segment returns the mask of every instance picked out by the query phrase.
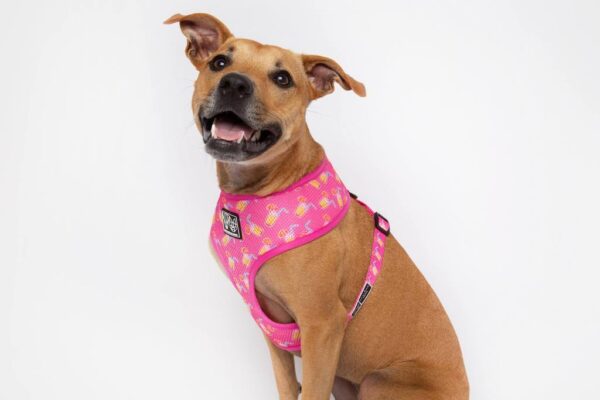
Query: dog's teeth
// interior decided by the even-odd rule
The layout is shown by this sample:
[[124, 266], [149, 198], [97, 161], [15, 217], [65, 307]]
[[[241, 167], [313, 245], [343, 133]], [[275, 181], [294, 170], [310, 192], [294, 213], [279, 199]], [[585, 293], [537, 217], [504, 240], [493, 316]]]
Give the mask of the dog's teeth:
[[211, 127], [211, 136], [214, 138], [218, 137], [216, 135], [216, 126], [213, 122], [213, 125]]
[[260, 137], [260, 131], [256, 131], [253, 135], [251, 139], [254, 142], [258, 141]]
[[238, 145], [240, 143], [241, 143], [244, 138], [244, 135], [241, 135], [237, 140]]

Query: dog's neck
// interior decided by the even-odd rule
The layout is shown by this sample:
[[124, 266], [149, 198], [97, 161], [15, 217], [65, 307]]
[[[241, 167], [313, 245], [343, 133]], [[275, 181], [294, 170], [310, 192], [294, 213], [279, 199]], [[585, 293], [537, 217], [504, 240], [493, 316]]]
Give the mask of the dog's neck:
[[266, 164], [240, 164], [217, 161], [217, 171], [219, 186], [223, 191], [230, 193], [264, 196], [284, 189], [300, 179], [319, 165], [325, 156], [323, 148], [317, 143], [307, 131], [292, 145], [284, 152], [276, 156]]

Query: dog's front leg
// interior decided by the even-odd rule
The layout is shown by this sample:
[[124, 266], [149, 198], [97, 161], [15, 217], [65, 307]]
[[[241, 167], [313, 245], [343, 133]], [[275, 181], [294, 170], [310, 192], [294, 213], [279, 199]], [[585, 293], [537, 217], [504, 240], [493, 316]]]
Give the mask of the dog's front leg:
[[303, 368], [302, 391], [301, 400], [329, 400], [331, 394], [336, 371], [338, 365], [340, 350], [344, 334], [346, 321], [346, 312], [341, 302], [318, 315], [312, 315], [306, 320], [299, 319], [299, 324], [302, 336], [302, 362]]
[[266, 341], [268, 345], [272, 362], [273, 369], [280, 400], [297, 400], [299, 392], [300, 392], [295, 370], [294, 360], [294, 356], [290, 353], [275, 346], [267, 336]]

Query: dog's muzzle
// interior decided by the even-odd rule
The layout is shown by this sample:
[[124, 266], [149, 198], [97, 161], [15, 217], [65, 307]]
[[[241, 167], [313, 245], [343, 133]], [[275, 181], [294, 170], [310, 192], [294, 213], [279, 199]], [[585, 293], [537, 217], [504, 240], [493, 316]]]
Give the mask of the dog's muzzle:
[[261, 107], [254, 94], [254, 84], [247, 76], [237, 73], [229, 73], [222, 78], [213, 94], [214, 98], [209, 104], [200, 108], [199, 117], [202, 128], [203, 139], [205, 143], [207, 152], [217, 159], [225, 161], [244, 161], [255, 157], [261, 154], [277, 142], [282, 132], [280, 124], [276, 122], [264, 123], [260, 115]]

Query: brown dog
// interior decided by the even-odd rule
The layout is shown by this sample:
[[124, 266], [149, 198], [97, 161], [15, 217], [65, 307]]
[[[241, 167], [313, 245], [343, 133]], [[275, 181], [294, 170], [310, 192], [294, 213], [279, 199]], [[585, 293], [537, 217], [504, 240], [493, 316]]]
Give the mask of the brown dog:
[[[326, 400], [333, 393], [336, 399], [468, 399], [468, 385], [459, 344], [448, 317], [433, 291], [394, 237], [389, 237], [383, 267], [374, 292], [363, 307], [360, 316], [346, 325], [346, 315], [361, 288], [369, 262], [374, 219], [353, 200], [347, 215], [335, 229], [321, 238], [272, 258], [260, 270], [256, 279], [257, 294], [262, 307], [273, 320], [284, 323], [295, 321], [301, 327], [303, 369], [302, 400]], [[365, 97], [365, 87], [351, 77], [333, 60], [320, 56], [297, 54], [285, 49], [235, 37], [221, 21], [208, 14], [176, 15], [164, 22], [169, 24], [178, 22], [187, 40], [186, 55], [199, 72], [192, 101], [192, 108], [197, 126], [202, 133], [207, 152], [216, 159], [219, 185], [226, 192], [267, 195], [287, 187], [318, 166], [324, 157], [324, 150], [311, 136], [304, 118], [309, 102], [334, 91], [334, 82]], [[293, 355], [276, 347], [268, 339], [280, 399], [297, 399], [300, 389], [295, 373]], [[252, 132], [242, 143], [212, 140], [209, 126], [215, 118], [226, 118], [225, 113]], [[235, 86], [244, 102], [219, 98], [214, 90], [224, 83]]]

